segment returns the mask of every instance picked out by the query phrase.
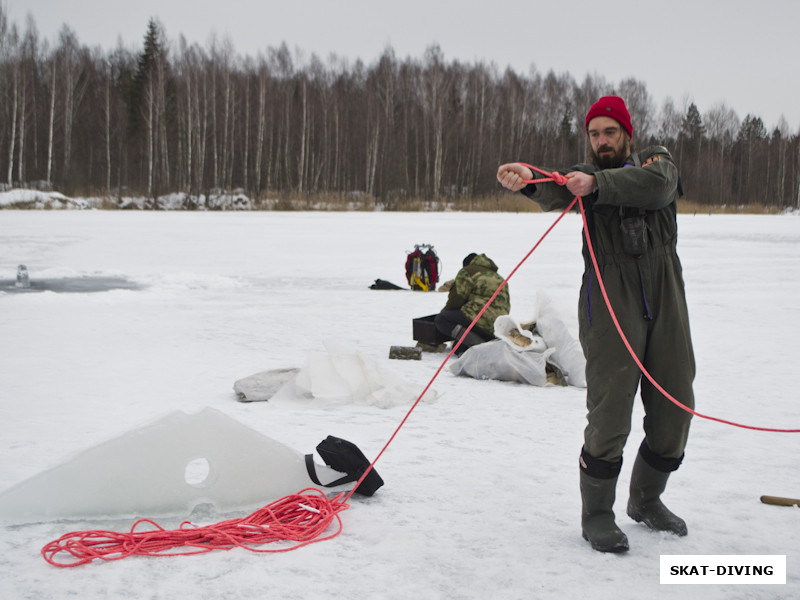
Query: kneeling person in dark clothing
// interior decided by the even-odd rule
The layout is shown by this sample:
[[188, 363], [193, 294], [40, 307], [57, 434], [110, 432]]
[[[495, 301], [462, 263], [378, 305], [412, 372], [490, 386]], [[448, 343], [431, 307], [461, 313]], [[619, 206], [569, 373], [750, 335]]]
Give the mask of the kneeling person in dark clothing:
[[[440, 333], [451, 340], [458, 340], [498, 288], [503, 282], [504, 278], [498, 274], [498, 266], [484, 254], [470, 253], [463, 261], [463, 266], [457, 274], [449, 293], [448, 300], [442, 311], [435, 318], [435, 326]], [[510, 298], [508, 286], [504, 286], [459, 346], [456, 354], [461, 354], [470, 347], [493, 339], [494, 321], [498, 316], [510, 314]]]

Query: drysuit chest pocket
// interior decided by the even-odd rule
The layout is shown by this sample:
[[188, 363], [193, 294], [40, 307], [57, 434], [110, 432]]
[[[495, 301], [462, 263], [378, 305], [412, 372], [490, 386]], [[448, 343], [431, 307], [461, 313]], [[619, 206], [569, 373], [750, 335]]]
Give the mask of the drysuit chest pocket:
[[622, 245], [625, 253], [629, 255], [638, 257], [645, 253], [647, 249], [647, 230], [646, 211], [627, 211], [623, 208], [620, 208], [620, 225]]

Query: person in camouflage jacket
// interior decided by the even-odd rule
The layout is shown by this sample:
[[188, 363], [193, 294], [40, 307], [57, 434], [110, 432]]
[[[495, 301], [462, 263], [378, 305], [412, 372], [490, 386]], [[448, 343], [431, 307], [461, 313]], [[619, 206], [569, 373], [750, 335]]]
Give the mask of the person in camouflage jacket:
[[[547, 210], [567, 207], [576, 195], [583, 198], [586, 215], [585, 234], [590, 238], [612, 307], [626, 336], [644, 367], [665, 390], [690, 409], [694, 408], [693, 382], [695, 365], [681, 263], [676, 252], [677, 236], [676, 201], [680, 188], [678, 172], [669, 152], [659, 145], [632, 153], [633, 126], [623, 99], [607, 95], [593, 105], [586, 116], [585, 125], [589, 143], [588, 161], [560, 172], [568, 178], [565, 187], [551, 183], [525, 184], [534, 177], [530, 169], [516, 162], [498, 167], [498, 181], [506, 188], [524, 193]], [[617, 478], [621, 470], [623, 449], [630, 432], [633, 405], [639, 385], [644, 411], [644, 438], [638, 450], [631, 477], [627, 515], [652, 529], [682, 536], [688, 534], [685, 521], [668, 510], [660, 499], [670, 474], [682, 463], [692, 415], [669, 401], [643, 376], [625, 347], [605, 305], [585, 239], [583, 249], [585, 268], [579, 300], [580, 339], [586, 359], [587, 421], [579, 462], [582, 503], [582, 534], [598, 552], [627, 552], [628, 539], [615, 523], [613, 508]]]
[[[434, 320], [437, 330], [450, 340], [459, 340], [466, 329], [505, 280], [498, 272], [498, 268], [494, 261], [484, 254], [471, 253], [464, 260], [449, 291], [448, 299], [444, 307]], [[481, 316], [474, 327], [461, 343], [457, 351], [460, 354], [475, 345], [494, 339], [494, 321], [498, 316], [510, 314], [510, 296], [507, 284], [500, 291], [492, 303]]]

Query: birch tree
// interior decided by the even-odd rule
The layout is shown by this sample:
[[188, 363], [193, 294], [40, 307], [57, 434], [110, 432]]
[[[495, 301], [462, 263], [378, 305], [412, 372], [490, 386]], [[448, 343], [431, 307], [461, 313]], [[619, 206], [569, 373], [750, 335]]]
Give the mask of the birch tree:
[[8, 139], [8, 154], [7, 183], [10, 188], [13, 184], [14, 157], [17, 138], [17, 129], [19, 118], [19, 106], [21, 71], [21, 63], [18, 52], [18, 40], [16, 28], [12, 28], [10, 34], [3, 40], [2, 55], [3, 62], [9, 71], [10, 84], [6, 90], [10, 114], [10, 127]]

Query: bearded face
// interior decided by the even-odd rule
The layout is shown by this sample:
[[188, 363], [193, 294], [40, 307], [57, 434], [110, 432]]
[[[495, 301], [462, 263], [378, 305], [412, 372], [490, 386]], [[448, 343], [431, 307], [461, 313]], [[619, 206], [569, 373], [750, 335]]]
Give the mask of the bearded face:
[[625, 161], [631, 152], [631, 139], [616, 120], [602, 115], [591, 120], [587, 129], [591, 146], [589, 160], [601, 169], [622, 167]]
[[593, 163], [601, 169], [616, 168], [622, 167], [626, 158], [630, 155], [630, 144], [626, 143], [619, 146], [605, 145], [600, 147], [596, 150], [592, 150]]

